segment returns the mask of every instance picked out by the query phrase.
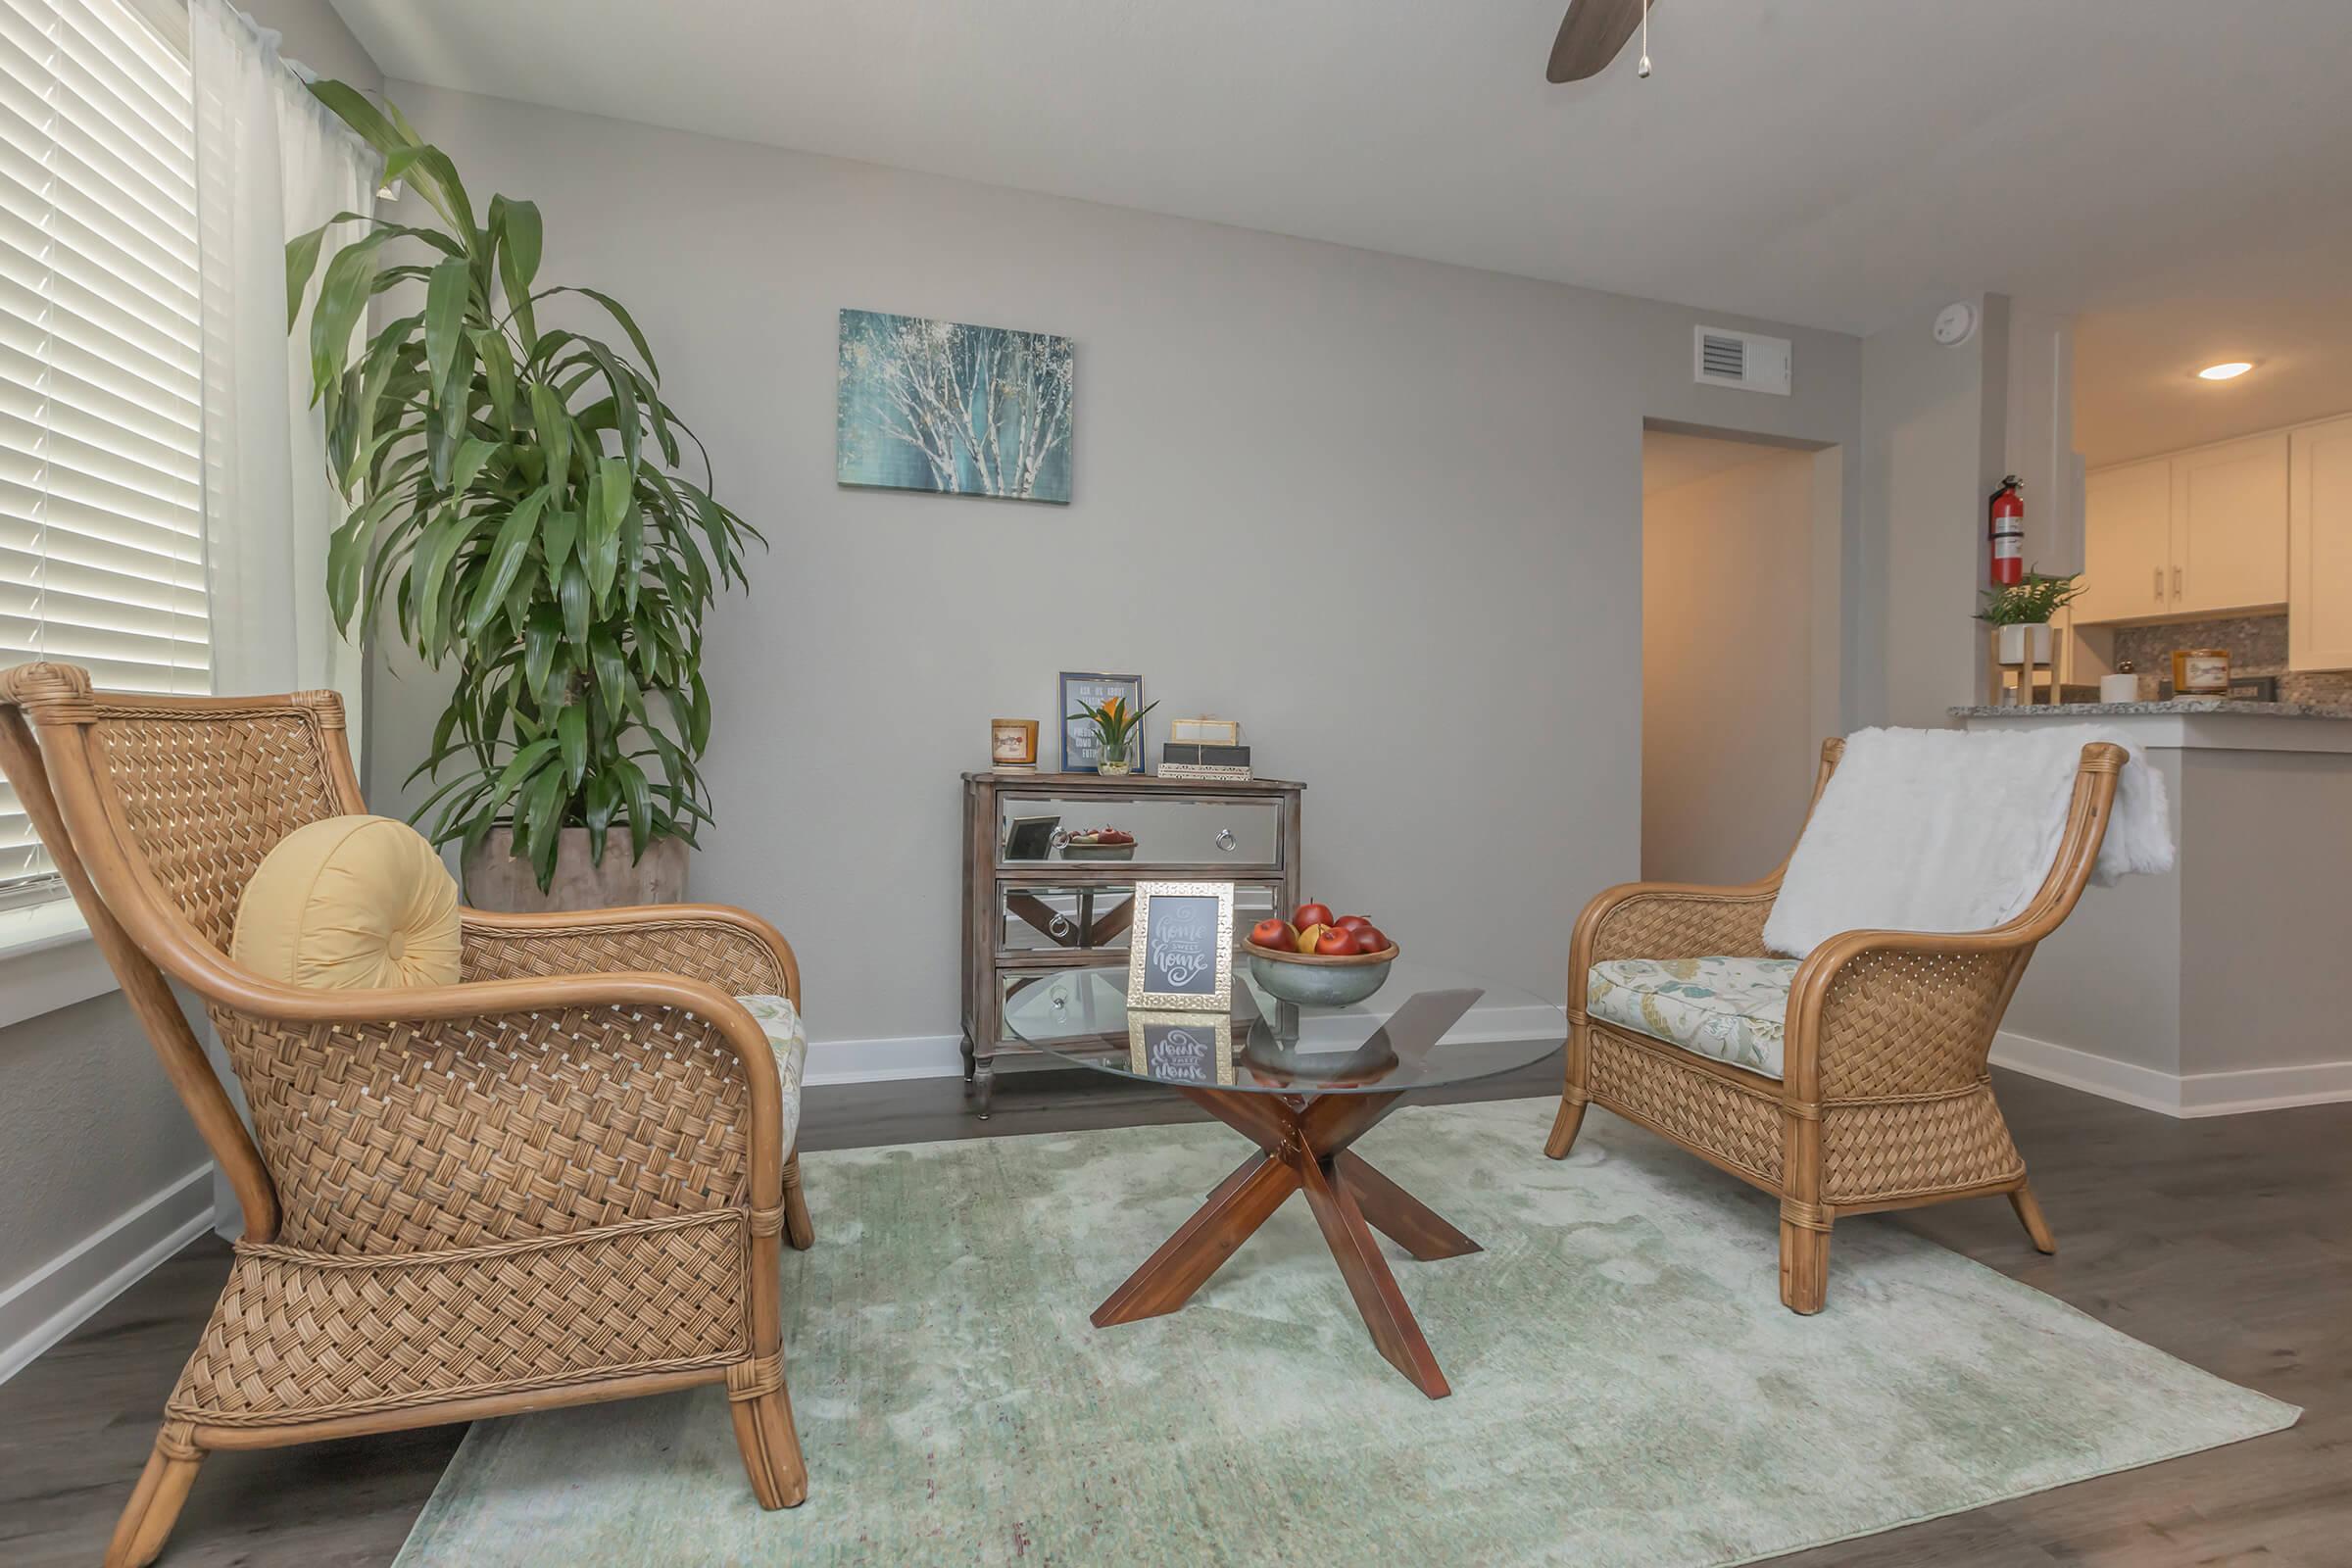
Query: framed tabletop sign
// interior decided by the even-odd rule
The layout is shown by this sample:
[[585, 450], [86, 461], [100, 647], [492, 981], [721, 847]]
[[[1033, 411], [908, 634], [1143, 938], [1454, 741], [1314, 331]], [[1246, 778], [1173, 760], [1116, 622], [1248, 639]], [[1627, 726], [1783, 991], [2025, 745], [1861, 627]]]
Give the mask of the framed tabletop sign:
[[[1096, 728], [1087, 719], [1069, 717], [1084, 709], [1096, 708], [1115, 697], [1122, 698], [1129, 712], [1143, 710], [1143, 683], [1141, 675], [1062, 671], [1059, 676], [1060, 713], [1064, 715], [1062, 722], [1061, 771], [1068, 772], [1099, 772], [1100, 741]], [[1144, 772], [1146, 733], [1140, 726], [1136, 734], [1133, 754], [1136, 772]]]
[[1232, 996], [1234, 884], [1190, 882], [1141, 882], [1134, 889], [1127, 1004], [1132, 1008], [1230, 1013]]
[[1128, 1011], [1130, 1071], [1164, 1082], [1229, 1087], [1234, 1081], [1232, 1018], [1227, 1014]]

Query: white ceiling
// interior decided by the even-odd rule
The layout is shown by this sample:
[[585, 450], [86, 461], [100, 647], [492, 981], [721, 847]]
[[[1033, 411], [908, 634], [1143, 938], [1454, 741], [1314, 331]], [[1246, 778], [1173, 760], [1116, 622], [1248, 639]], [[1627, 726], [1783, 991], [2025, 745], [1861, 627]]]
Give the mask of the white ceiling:
[[[2232, 268], [2199, 268], [2177, 279], [2159, 271], [2107, 309], [2078, 318], [2075, 329], [2075, 445], [2089, 467], [2352, 411], [2352, 266], [2341, 244], [2302, 255], [2274, 248], [2261, 234], [2248, 233]], [[2256, 368], [2229, 382], [2205, 382], [2193, 373], [2207, 365], [2239, 360], [2254, 362]]]
[[2257, 242], [2344, 272], [2352, 230], [2352, 3], [2308, 0], [1662, 0], [1653, 27], [1654, 77], [1638, 82], [1629, 57], [1590, 83], [1548, 86], [1543, 69], [1563, 0], [811, 0], [784, 6], [761, 0], [333, 0], [390, 77], [1858, 332], [1960, 294], [1992, 288], [2061, 312], [2104, 306], [2162, 267], [2182, 286], [2208, 287]]

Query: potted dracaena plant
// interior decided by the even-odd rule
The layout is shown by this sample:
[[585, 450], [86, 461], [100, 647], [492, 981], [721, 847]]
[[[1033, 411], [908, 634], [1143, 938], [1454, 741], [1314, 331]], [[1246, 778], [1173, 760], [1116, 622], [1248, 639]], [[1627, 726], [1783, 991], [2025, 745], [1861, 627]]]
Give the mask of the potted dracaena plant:
[[1996, 660], [2005, 666], [2022, 665], [2031, 658], [2034, 663], [2048, 666], [2051, 655], [2051, 623], [2056, 613], [2082, 593], [2078, 574], [2054, 576], [2028, 570], [2018, 584], [1982, 589], [1983, 604], [1974, 617], [1997, 629]]
[[[718, 589], [743, 579], [742, 549], [760, 535], [711, 495], [708, 454], [663, 399], [654, 354], [625, 308], [596, 289], [538, 285], [542, 220], [532, 203], [496, 196], [478, 219], [452, 162], [388, 106], [381, 111], [345, 83], [319, 80], [313, 93], [386, 159], [385, 178], [405, 180], [438, 221], [408, 224], [379, 218], [324, 261], [309, 334], [313, 402], [323, 411], [329, 472], [349, 511], [330, 542], [327, 591], [338, 627], [379, 628], [388, 600], [400, 637], [431, 666], [455, 665], [455, 686], [417, 769], [437, 786], [414, 816], [436, 843], [459, 842], [470, 900], [491, 907], [577, 907], [682, 898], [687, 848], [710, 814], [697, 763], [710, 737], [711, 703], [700, 666], [703, 616]], [[542, 304], [564, 294], [589, 302], [621, 328], [633, 353], [537, 318]], [[290, 241], [286, 255], [290, 328], [320, 261], [323, 227]], [[390, 295], [389, 318], [354, 355], [353, 338], [373, 298]], [[702, 483], [681, 475], [681, 441], [695, 445]]]

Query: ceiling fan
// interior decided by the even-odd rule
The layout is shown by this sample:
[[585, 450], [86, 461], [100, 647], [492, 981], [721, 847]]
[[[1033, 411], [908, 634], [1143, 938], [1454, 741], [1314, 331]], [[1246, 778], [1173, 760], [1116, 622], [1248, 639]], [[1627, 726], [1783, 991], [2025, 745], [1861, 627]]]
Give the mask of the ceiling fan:
[[1639, 75], [1650, 74], [1645, 39], [1647, 13], [1659, 0], [1571, 0], [1550, 55], [1546, 74], [1550, 83], [1561, 83], [1585, 79], [1598, 74], [1615, 59], [1637, 28], [1644, 33], [1644, 49], [1639, 65]]

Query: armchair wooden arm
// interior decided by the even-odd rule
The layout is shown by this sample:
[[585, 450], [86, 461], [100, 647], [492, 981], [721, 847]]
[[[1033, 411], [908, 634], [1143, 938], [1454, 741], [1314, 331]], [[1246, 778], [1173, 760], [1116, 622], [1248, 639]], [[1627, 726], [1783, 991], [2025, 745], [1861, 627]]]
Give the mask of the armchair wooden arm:
[[463, 910], [464, 977], [468, 980], [554, 976], [604, 970], [653, 970], [699, 979], [730, 995], [783, 995], [800, 1007], [800, 978], [796, 956], [787, 940], [768, 922], [743, 909], [718, 905], [670, 905], [545, 914], [505, 913], [468, 908]]

